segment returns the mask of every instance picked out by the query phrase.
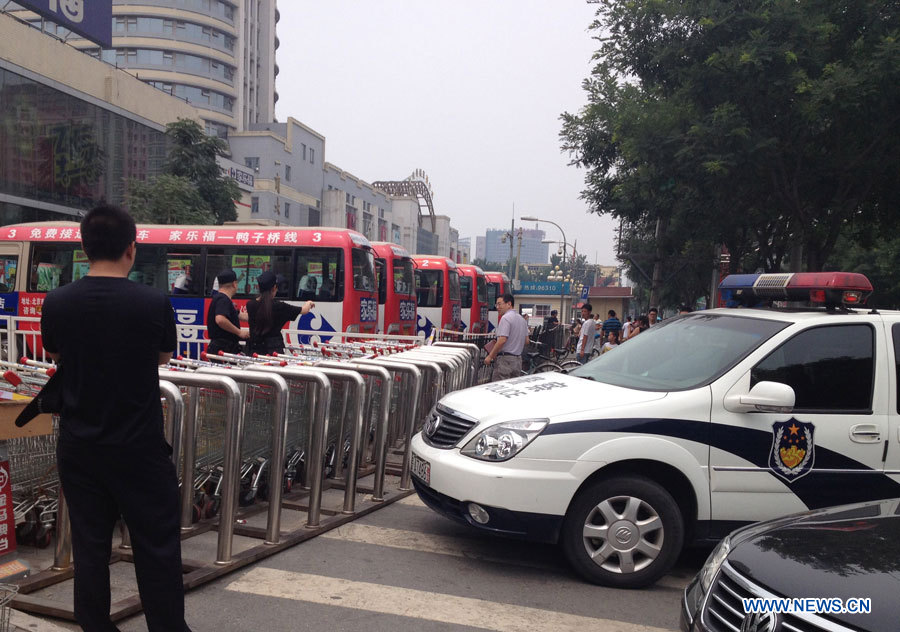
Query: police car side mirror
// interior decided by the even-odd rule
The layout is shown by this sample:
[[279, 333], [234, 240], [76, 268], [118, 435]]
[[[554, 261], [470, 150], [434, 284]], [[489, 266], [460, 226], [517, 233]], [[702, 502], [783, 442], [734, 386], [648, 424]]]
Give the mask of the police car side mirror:
[[737, 413], [750, 412], [790, 413], [795, 405], [795, 394], [793, 388], [783, 383], [767, 381], [760, 381], [747, 393], [738, 393], [726, 395], [724, 406], [728, 411]]

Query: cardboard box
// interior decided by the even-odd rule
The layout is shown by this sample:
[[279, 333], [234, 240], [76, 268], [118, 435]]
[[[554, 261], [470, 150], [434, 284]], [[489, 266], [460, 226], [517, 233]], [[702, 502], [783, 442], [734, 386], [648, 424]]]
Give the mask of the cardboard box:
[[21, 428], [15, 426], [15, 419], [30, 401], [30, 397], [23, 400], [0, 400], [0, 440], [52, 434], [52, 415], [48, 414], [39, 415]]

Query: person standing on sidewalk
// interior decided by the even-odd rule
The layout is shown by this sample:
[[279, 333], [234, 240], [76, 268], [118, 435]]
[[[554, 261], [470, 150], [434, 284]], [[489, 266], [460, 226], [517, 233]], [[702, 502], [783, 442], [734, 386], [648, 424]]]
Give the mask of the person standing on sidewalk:
[[86, 277], [47, 293], [42, 309], [41, 330], [44, 350], [58, 363], [63, 386], [57, 457], [59, 478], [68, 503], [74, 559], [74, 616], [85, 632], [117, 632], [110, 618], [111, 603], [109, 563], [115, 524], [121, 515], [129, 529], [141, 602], [149, 632], [191, 632], [185, 620], [179, 515], [179, 490], [171, 449], [164, 437], [157, 366], [168, 362], [176, 348], [177, 339], [173, 308], [164, 293], [128, 280], [136, 252], [136, 227], [133, 218], [119, 207], [102, 205], [90, 210], [81, 223], [82, 246], [91, 264]]
[[584, 320], [582, 323], [577, 345], [576, 350], [577, 360], [583, 364], [590, 358], [593, 349], [596, 330], [596, 322], [592, 316], [592, 307], [589, 303], [582, 306], [582, 316]]
[[497, 339], [484, 361], [485, 365], [494, 364], [493, 375], [493, 381], [507, 379], [520, 376], [522, 369], [522, 360], [521, 356], [528, 338], [528, 326], [526, 320], [514, 308], [514, 298], [512, 294], [506, 293], [497, 299], [496, 305], [500, 319], [496, 330]]
[[227, 269], [217, 274], [218, 290], [211, 300], [207, 314], [207, 326], [210, 342], [207, 349], [208, 354], [217, 354], [220, 350], [228, 353], [237, 354], [241, 352], [239, 341], [249, 339], [250, 335], [249, 330], [240, 328], [240, 322], [249, 320], [246, 311], [238, 312], [232, 300], [237, 291], [237, 276], [233, 270]]

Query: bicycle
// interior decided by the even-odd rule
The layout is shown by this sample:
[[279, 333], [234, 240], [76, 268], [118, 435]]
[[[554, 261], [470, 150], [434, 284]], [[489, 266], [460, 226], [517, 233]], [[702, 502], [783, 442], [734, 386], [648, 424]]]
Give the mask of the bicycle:
[[[549, 355], [544, 353], [541, 349], [547, 346], [543, 343], [531, 340], [522, 354], [522, 374], [527, 375], [544, 372], [557, 372], [561, 371], [561, 367], [557, 362], [553, 361]], [[537, 350], [531, 350], [532, 347], [537, 347]]]

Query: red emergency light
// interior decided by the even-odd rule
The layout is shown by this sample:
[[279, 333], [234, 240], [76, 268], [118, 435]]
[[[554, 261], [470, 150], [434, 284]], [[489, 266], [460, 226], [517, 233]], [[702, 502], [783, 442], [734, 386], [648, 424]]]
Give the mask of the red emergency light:
[[722, 280], [719, 287], [722, 299], [726, 303], [752, 304], [767, 300], [799, 301], [830, 306], [843, 305], [847, 306], [864, 305], [873, 289], [869, 280], [863, 274], [847, 272], [813, 272], [809, 273], [776, 273], [731, 275]]

